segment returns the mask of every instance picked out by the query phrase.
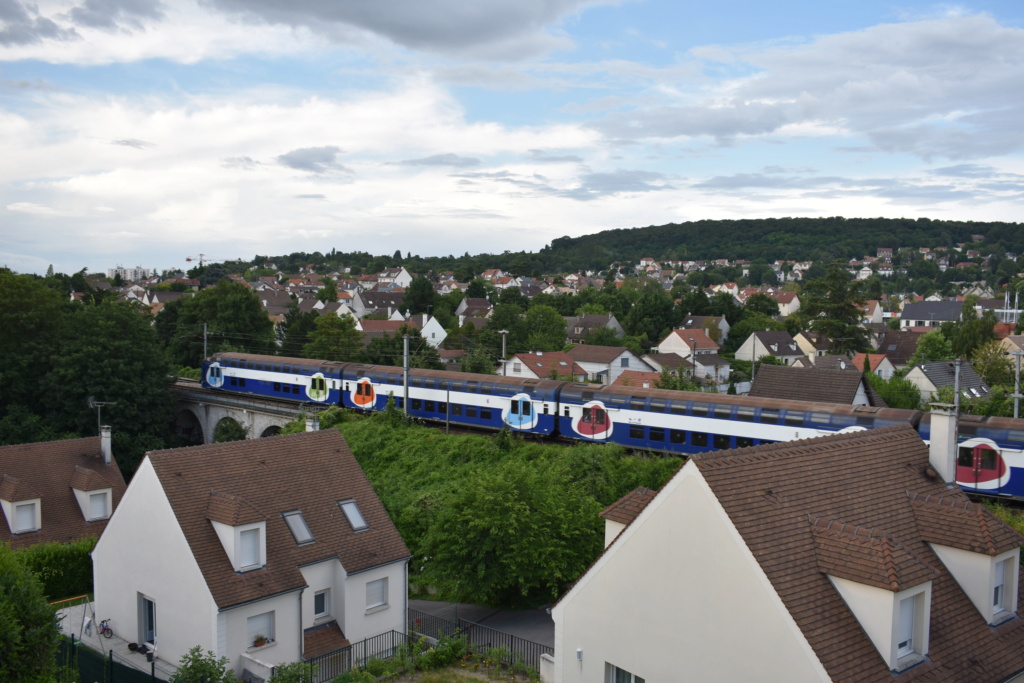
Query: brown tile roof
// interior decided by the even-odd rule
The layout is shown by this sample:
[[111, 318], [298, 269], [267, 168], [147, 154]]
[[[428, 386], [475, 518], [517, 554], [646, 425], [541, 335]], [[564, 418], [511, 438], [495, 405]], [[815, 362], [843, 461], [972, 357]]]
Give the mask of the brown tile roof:
[[601, 512], [599, 516], [605, 519], [627, 525], [638, 516], [656, 495], [656, 491], [643, 487], [639, 487], [627, 494]]
[[661, 374], [657, 372], [647, 372], [631, 370], [627, 370], [622, 372], [610, 386], [645, 387], [644, 382], [648, 382], [647, 387], [655, 387], [657, 382], [661, 379]]
[[540, 353], [518, 353], [512, 359], [521, 363], [539, 378], [546, 378], [553, 372], [559, 376], [570, 376], [577, 377], [588, 373], [577, 364], [571, 356], [563, 352], [544, 352]]
[[0, 498], [11, 500], [7, 495], [15, 495], [13, 499], [40, 498], [42, 527], [39, 531], [12, 535], [7, 524], [0, 521], [0, 542], [8, 542], [15, 548], [46, 542], [69, 542], [81, 538], [101, 535], [107, 524], [107, 520], [86, 521], [72, 487], [82, 484], [85, 491], [101, 488], [112, 488], [112, 511], [119, 504], [126, 488], [124, 479], [116, 464], [107, 465], [103, 462], [99, 437], [85, 438], [35, 443], [0, 447]]
[[[967, 502], [966, 495], [929, 476], [928, 448], [910, 426], [901, 426], [735, 450], [703, 453], [691, 457], [830, 676], [837, 681], [893, 681], [892, 673], [823, 571], [822, 563], [837, 562], [828, 526], [816, 533], [809, 520], [839, 520], [847, 525], [847, 548], [859, 541], [867, 547], [856, 556], [876, 562], [889, 551], [896, 583], [912, 581], [915, 574], [923, 576], [926, 568], [933, 568], [929, 660], [900, 674], [900, 681], [1001, 681], [1024, 667], [1024, 620], [1014, 619], [991, 629], [926, 542], [930, 532], [922, 531], [917, 501], [949, 500], [950, 511]], [[850, 526], [871, 530], [874, 547], [849, 532]], [[987, 511], [982, 512], [988, 524], [1003, 530]], [[889, 575], [889, 567], [882, 563], [881, 576]], [[969, 528], [964, 531], [970, 538], [976, 531]]]
[[213, 521], [233, 526], [255, 523], [266, 520], [266, 515], [247, 503], [239, 497], [217, 491], [211, 490], [208, 501], [206, 512], [206, 518]]
[[[299, 588], [306, 585], [298, 566], [337, 556], [348, 573], [408, 558], [408, 550], [341, 434], [335, 430], [312, 432], [153, 452], [147, 454], [215, 601], [221, 608]], [[266, 518], [267, 563], [263, 569], [236, 574], [207, 515], [212, 506], [219, 515], [241, 501]], [[300, 509], [315, 541], [298, 547], [281, 514]], [[353, 498], [370, 528], [354, 533], [337, 502]], [[249, 519], [249, 512], [240, 512], [241, 519]]]
[[864, 388], [870, 405], [885, 406], [884, 402], [870, 387], [864, 379], [862, 372], [849, 370], [837, 370], [814, 367], [797, 367], [761, 365], [753, 382], [749, 393], [751, 397], [784, 399], [844, 404], [852, 404], [860, 388]]
[[1020, 536], [1006, 524], [994, 516], [982, 506], [966, 501], [960, 496], [921, 496], [915, 493], [908, 492], [922, 538], [929, 542], [993, 556], [1006, 552], [1020, 545]]
[[322, 654], [326, 654], [350, 646], [350, 641], [345, 638], [336, 620], [326, 624], [308, 629], [304, 631], [303, 656], [308, 659]]

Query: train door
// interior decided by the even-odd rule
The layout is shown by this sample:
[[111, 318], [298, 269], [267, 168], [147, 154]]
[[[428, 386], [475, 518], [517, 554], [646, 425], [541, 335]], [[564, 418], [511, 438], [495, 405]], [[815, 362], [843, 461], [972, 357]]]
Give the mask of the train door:
[[528, 430], [533, 428], [537, 423], [538, 417], [530, 397], [525, 394], [518, 394], [510, 398], [509, 405], [503, 417], [506, 424], [515, 429], [523, 429]]
[[596, 401], [592, 401], [582, 406], [582, 415], [575, 426], [575, 431], [584, 438], [595, 440], [605, 440], [611, 437], [613, 426], [610, 415], [604, 405]]
[[982, 443], [974, 445], [966, 444], [959, 447], [958, 453], [956, 478], [958, 483], [966, 487], [988, 491], [997, 492], [1000, 487], [1000, 480], [1005, 473], [1005, 464], [998, 451], [993, 445]]

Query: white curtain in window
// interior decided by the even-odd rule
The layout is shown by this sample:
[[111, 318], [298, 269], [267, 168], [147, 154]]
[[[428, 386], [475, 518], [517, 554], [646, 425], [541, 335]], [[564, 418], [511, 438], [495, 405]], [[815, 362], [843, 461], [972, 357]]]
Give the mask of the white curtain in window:
[[106, 493], [96, 493], [90, 495], [90, 519], [100, 519], [108, 517], [106, 499]]
[[240, 552], [239, 563], [242, 568], [259, 564], [259, 529], [252, 529], [241, 532], [240, 537]]
[[16, 506], [16, 531], [27, 531], [36, 529], [35, 514], [35, 503], [29, 503]]
[[367, 608], [370, 608], [387, 604], [388, 600], [388, 588], [387, 577], [379, 580], [367, 582]]

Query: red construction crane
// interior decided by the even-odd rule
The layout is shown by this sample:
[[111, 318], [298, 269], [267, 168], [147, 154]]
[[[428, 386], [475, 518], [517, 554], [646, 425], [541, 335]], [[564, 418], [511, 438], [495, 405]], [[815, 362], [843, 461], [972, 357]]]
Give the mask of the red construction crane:
[[203, 267], [204, 263], [213, 260], [220, 261], [225, 259], [210, 257], [204, 254], [199, 254], [198, 256], [194, 256], [186, 257], [185, 260], [187, 262], [199, 261], [199, 267]]

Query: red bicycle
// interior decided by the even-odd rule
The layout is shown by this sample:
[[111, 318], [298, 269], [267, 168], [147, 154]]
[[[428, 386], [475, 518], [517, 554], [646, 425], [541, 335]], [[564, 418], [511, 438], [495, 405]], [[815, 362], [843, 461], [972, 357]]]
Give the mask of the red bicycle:
[[113, 632], [109, 624], [109, 619], [105, 619], [100, 622], [98, 626], [98, 630], [99, 634], [109, 639], [113, 636]]

